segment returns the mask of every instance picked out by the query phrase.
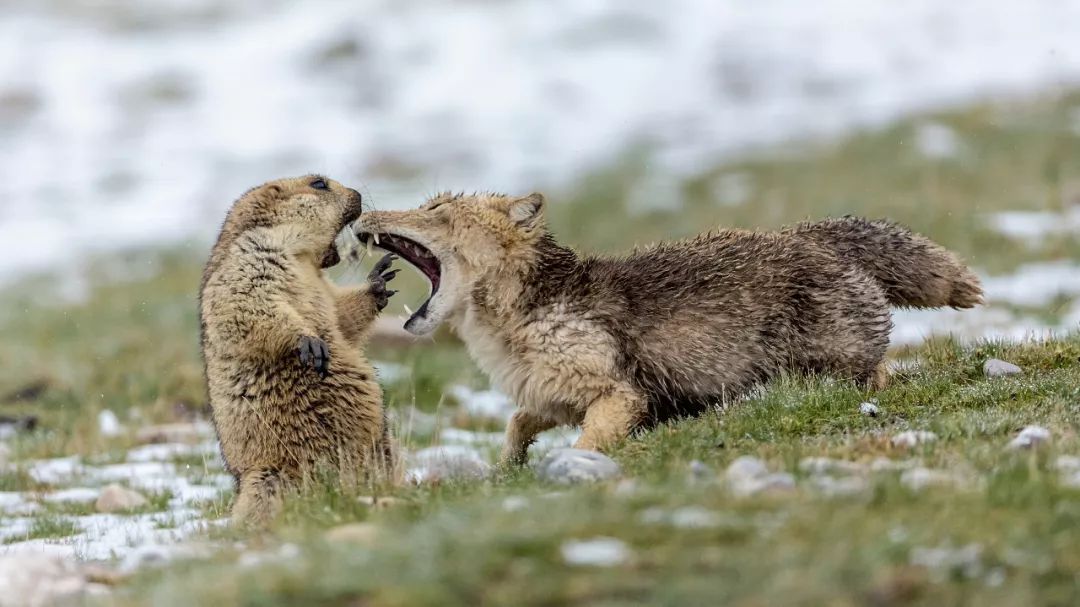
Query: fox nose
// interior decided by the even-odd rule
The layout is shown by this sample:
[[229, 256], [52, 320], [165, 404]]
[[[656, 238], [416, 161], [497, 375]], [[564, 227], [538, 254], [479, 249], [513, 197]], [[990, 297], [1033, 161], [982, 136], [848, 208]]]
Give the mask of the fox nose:
[[357, 202], [361, 202], [362, 200], [362, 196], [357, 190], [350, 188], [348, 190], [353, 197], [354, 197]]

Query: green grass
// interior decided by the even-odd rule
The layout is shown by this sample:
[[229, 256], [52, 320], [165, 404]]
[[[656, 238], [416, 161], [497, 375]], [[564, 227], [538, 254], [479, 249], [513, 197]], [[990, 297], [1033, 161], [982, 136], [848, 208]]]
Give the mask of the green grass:
[[[724, 411], [658, 428], [626, 441], [612, 454], [623, 467], [625, 481], [568, 489], [541, 484], [529, 469], [505, 473], [486, 482], [345, 490], [329, 485], [292, 498], [270, 532], [253, 537], [229, 528], [208, 533], [219, 554], [145, 573], [110, 601], [123, 604], [364, 605], [582, 604], [741, 605], [1076, 604], [1080, 591], [1080, 490], [1066, 486], [1053, 466], [1057, 455], [1080, 455], [1080, 335], [1042, 343], [962, 345], [943, 339], [893, 353], [918, 362], [876, 395], [883, 414], [864, 418], [857, 408], [869, 395], [852, 385], [827, 378], [782, 377], [757, 396]], [[962, 253], [982, 270], [1007, 273], [1025, 262], [1080, 258], [1078, 240], [1054, 236], [1029, 244], [1008, 240], [984, 226], [985, 214], [1006, 210], [1061, 210], [1080, 196], [1080, 137], [1065, 126], [1080, 97], [1074, 94], [1006, 106], [987, 104], [906, 120], [828, 145], [797, 145], [702, 169], [698, 174], [673, 179], [679, 209], [644, 211], [631, 202], [649, 191], [650, 151], [640, 150], [562, 192], [549, 192], [551, 227], [563, 241], [590, 251], [611, 251], [720, 226], [773, 227], [810, 217], [848, 213], [892, 217]], [[41, 276], [0, 293], [0, 396], [37, 383], [45, 389], [18, 402], [0, 402], [6, 414], [38, 414], [39, 430], [11, 440], [11, 461], [76, 454], [93, 464], [122, 461], [132, 438], [99, 436], [96, 414], [108, 407], [128, 426], [178, 420], [177, 403], [198, 407], [205, 401], [195, 304], [204, 246], [172, 251], [139, 251], [99, 260], [86, 272], [86, 300], [67, 304], [55, 279]], [[370, 357], [402, 366], [406, 373], [385, 383], [387, 406], [402, 412], [437, 413], [441, 422], [478, 430], [499, 430], [498, 423], [465, 417], [446, 388], [459, 383], [482, 389], [488, 384], [453, 337], [440, 333], [433, 342], [405, 348], [372, 346]], [[823, 496], [797, 464], [812, 455], [865, 463], [884, 457], [962, 475], [968, 486], [912, 491], [896, 471], [867, 474], [865, 491], [846, 497]], [[793, 492], [739, 498], [721, 481], [724, 468], [744, 454], [764, 459], [772, 471], [793, 473], [799, 483]], [[630, 559], [612, 567], [571, 567], [561, 557], [565, 541], [614, 537], [628, 545]], [[920, 124], [933, 121], [953, 128], [965, 150], [957, 159], [928, 160], [910, 143]], [[324, 530], [358, 520], [379, 526], [378, 542], [369, 546], [330, 544]], [[60, 536], [87, 505], [48, 505], [33, 527], [45, 537]], [[978, 544], [978, 562], [935, 568], [918, 564], [926, 549], [960, 548]], [[1020, 428], [1036, 422], [1053, 430], [1053, 443], [1032, 453], [1004, 447]], [[241, 567], [236, 543], [273, 554], [283, 542], [297, 545], [300, 556]], [[398, 279], [403, 290], [386, 314], [397, 315], [421, 298], [422, 281], [408, 271]], [[988, 357], [1004, 358], [1024, 367], [1021, 377], [987, 381], [980, 368]], [[46, 490], [17, 465], [0, 473], [0, 491]], [[934, 431], [940, 440], [909, 451], [891, 444], [890, 436], [907, 429]], [[733, 178], [749, 185], [744, 203], [724, 205], [716, 184]], [[689, 529], [671, 524], [673, 512], [711, 512], [712, 526]], [[210, 472], [202, 455], [173, 461], [194, 482]], [[199, 505], [208, 519], [228, 516], [230, 495]], [[1071, 302], [1017, 311], [1055, 322]], [[395, 507], [371, 510], [357, 499], [383, 493], [402, 500]], [[402, 439], [413, 449], [431, 443], [433, 434], [415, 429]], [[693, 480], [688, 468], [697, 459], [712, 472]], [[169, 495], [157, 494], [149, 511], [166, 509]], [[342, 276], [361, 277], [364, 270], [346, 269]]]
[[[255, 605], [311, 604], [315, 605], [626, 604], [864, 604], [880, 600], [887, 604], [1066, 604], [1080, 597], [1080, 583], [1073, 573], [1080, 564], [1080, 490], [1063, 486], [1052, 464], [1057, 454], [1080, 452], [1080, 337], [1039, 344], [964, 348], [946, 340], [919, 350], [920, 369], [876, 395], [884, 414], [872, 419], [857, 413], [864, 394], [856, 387], [824, 378], [792, 378], [725, 412], [669, 425], [626, 442], [614, 453], [630, 482], [567, 489], [542, 485], [526, 470], [485, 483], [395, 490], [403, 505], [375, 513], [357, 505], [354, 498], [333, 489], [295, 499], [270, 536], [302, 546], [300, 557], [253, 568], [236, 569], [232, 554], [146, 576], [141, 599], [158, 605], [189, 601]], [[912, 490], [899, 483], [899, 471], [872, 474], [866, 491], [851, 497], [827, 497], [813, 490], [797, 461], [811, 454], [867, 463], [875, 458], [916, 459], [929, 468], [962, 471], [973, 479], [970, 488]], [[725, 488], [720, 472], [741, 454], [763, 458], [773, 470], [791, 472], [801, 479], [798, 490], [780, 495], [738, 498]], [[567, 540], [614, 536], [629, 545], [633, 557], [614, 567], [573, 567], [564, 563], [559, 549]], [[964, 546], [977, 543], [982, 553], [971, 571], [930, 569], [910, 563], [919, 550]], [[380, 527], [379, 543], [368, 547], [333, 545], [321, 540], [322, 529], [356, 520], [372, 521]], [[1052, 429], [1055, 442], [1044, 450], [1017, 452], [1004, 447], [1020, 428], [1034, 422]], [[1022, 377], [990, 381], [981, 376], [980, 365], [987, 356], [1001, 356], [1026, 368]], [[680, 529], [655, 514], [702, 508], [715, 516], [715, 526]], [[907, 428], [934, 430], [940, 441], [911, 451], [893, 446], [887, 437]], [[689, 478], [689, 462], [701, 460], [714, 472], [705, 480]], [[524, 496], [525, 506], [508, 511], [503, 504], [509, 496]]]

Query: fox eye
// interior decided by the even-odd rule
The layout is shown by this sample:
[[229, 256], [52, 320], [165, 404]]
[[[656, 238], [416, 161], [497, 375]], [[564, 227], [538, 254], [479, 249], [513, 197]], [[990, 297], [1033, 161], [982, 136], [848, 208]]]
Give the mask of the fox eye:
[[322, 190], [329, 190], [328, 185], [324, 179], [316, 179], [309, 184], [313, 189]]

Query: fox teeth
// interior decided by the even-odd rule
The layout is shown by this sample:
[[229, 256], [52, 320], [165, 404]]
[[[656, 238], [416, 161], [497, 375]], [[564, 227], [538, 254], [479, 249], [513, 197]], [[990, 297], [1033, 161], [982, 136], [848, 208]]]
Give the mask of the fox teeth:
[[407, 314], [409, 314], [411, 317], [413, 314], [413, 312], [407, 304], [403, 304], [403, 306]]
[[377, 233], [373, 233], [373, 238], [374, 242], [376, 245], [380, 244], [379, 234]]
[[367, 246], [366, 250], [368, 256], [372, 255], [373, 251], [373, 240], [369, 239], [367, 242]]

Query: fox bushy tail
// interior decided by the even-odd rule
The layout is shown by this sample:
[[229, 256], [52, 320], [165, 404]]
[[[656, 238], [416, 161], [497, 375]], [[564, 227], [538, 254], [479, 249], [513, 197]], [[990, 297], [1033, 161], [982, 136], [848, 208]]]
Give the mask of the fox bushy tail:
[[788, 231], [811, 239], [835, 251], [838, 256], [860, 266], [882, 284], [890, 304], [896, 307], [917, 308], [932, 308], [948, 306], [955, 308], [970, 308], [983, 302], [983, 292], [978, 276], [954, 254], [929, 239], [893, 222], [848, 216], [815, 222], [808, 222], [792, 227]]

